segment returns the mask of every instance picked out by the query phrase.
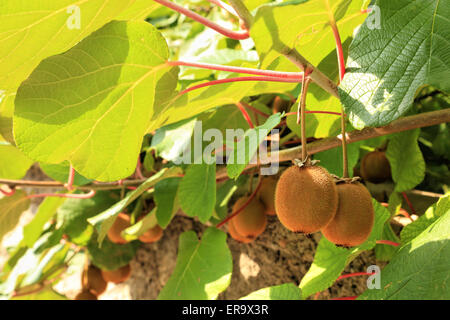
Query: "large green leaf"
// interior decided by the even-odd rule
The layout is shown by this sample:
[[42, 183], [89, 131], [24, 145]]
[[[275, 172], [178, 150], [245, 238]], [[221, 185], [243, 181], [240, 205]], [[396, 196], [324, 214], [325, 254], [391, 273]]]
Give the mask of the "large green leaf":
[[366, 290], [358, 299], [395, 300], [421, 300], [425, 298], [433, 300], [450, 300], [450, 209], [447, 212], [411, 241], [402, 246], [390, 262], [381, 272], [380, 276], [381, 282], [380, 289], [376, 289]]
[[[154, 106], [154, 102], [162, 103], [161, 95], [169, 96], [165, 91], [176, 78], [166, 77], [171, 67], [166, 64], [169, 54], [166, 42], [159, 32], [152, 26], [144, 22], [134, 21], [132, 22], [111, 22], [82, 41], [67, 52], [44, 60], [18, 90], [14, 118], [14, 138], [20, 149], [32, 159], [48, 163], [59, 163], [67, 159], [79, 173], [88, 178], [104, 181], [117, 180], [131, 175], [135, 169], [143, 137], [149, 129], [161, 124], [165, 121], [165, 115], [158, 113], [159, 104]], [[92, 152], [99, 149], [103, 152]]]
[[[82, 39], [114, 18], [132, 4], [135, 0], [93, 0], [87, 1], [65, 0], [41, 0], [37, 1], [17, 0], [5, 0], [0, 3], [0, 68], [2, 72], [0, 76], [0, 89], [14, 92], [20, 84], [43, 59], [52, 55], [57, 54], [69, 49]], [[79, 16], [79, 29], [76, 22]]]
[[25, 192], [21, 190], [16, 190], [12, 196], [4, 197], [0, 198], [0, 209], [1, 207], [0, 216], [0, 242], [5, 234], [10, 231], [16, 226], [19, 221], [20, 217], [25, 210], [27, 210], [30, 204], [30, 200], [27, 196]]
[[255, 291], [244, 297], [239, 300], [301, 300], [301, 292], [299, 288], [295, 285], [291, 283], [287, 283], [281, 285], [265, 288]]
[[204, 223], [210, 219], [214, 210], [216, 198], [216, 164], [200, 163], [202, 164], [192, 164], [187, 170], [185, 175], [179, 184], [178, 195], [181, 208], [187, 215], [193, 217], [197, 216], [200, 221]]
[[227, 288], [231, 280], [232, 264], [232, 258], [231, 253], [226, 243], [226, 234], [215, 228], [207, 228], [204, 233], [201, 240], [198, 240], [197, 235], [192, 231], [185, 232], [180, 236], [178, 254], [175, 269], [164, 287], [159, 294], [158, 299], [163, 300], [208, 300], [216, 299], [219, 294]]
[[136, 189], [128, 193], [127, 196], [109, 208], [93, 217], [89, 218], [88, 221], [91, 224], [97, 229], [98, 233], [98, 242], [101, 246], [101, 244], [106, 235], [108, 230], [113, 224], [118, 214], [121, 212], [129, 205], [140, 196], [148, 189], [152, 187], [159, 181], [166, 178], [178, 175], [179, 173], [179, 169], [175, 167], [170, 169], [165, 168], [156, 174], [149, 178]]
[[418, 138], [420, 133], [420, 129], [415, 129], [417, 130], [403, 132], [393, 135], [389, 142], [386, 154], [390, 164], [392, 173], [392, 177], [395, 183], [395, 191], [399, 192], [409, 190], [413, 188], [421, 182], [425, 176], [425, 162], [421, 151], [418, 144]]
[[32, 164], [34, 162], [27, 157], [17, 148], [5, 142], [0, 140], [0, 178], [7, 179], [20, 179], [24, 177], [27, 171]]
[[300, 285], [302, 292], [302, 297], [305, 298], [315, 293], [326, 289], [332, 285], [345, 269], [346, 265], [359, 255], [362, 251], [372, 249], [376, 244], [376, 240], [380, 240], [382, 233], [384, 224], [390, 216], [388, 210], [373, 199], [372, 200], [375, 212], [375, 220], [373, 229], [369, 237], [364, 243], [359, 246], [349, 249], [338, 247], [323, 237], [320, 241], [316, 251], [313, 263], [308, 271], [302, 279]]
[[373, 22], [372, 18], [367, 20], [359, 30], [351, 45], [347, 65], [347, 72], [339, 90], [342, 102], [349, 117], [354, 127], [360, 129], [366, 126], [379, 126], [387, 124], [404, 114], [411, 107], [415, 93], [419, 87], [425, 84], [430, 84], [444, 91], [450, 92], [450, 27], [450, 5], [449, 1], [431, 0], [377, 0], [373, 3], [377, 8], [372, 15], [378, 15], [379, 29]]

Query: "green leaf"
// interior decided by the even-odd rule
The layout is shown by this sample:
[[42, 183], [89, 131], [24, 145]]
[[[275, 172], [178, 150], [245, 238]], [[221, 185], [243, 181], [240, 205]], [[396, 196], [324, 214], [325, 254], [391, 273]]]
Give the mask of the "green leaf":
[[120, 14], [117, 18], [119, 20], [145, 20], [150, 14], [156, 10], [161, 7], [159, 4], [153, 1], [143, 0], [135, 0], [133, 4]]
[[22, 296], [14, 297], [10, 300], [69, 300], [67, 297], [60, 294], [50, 288], [51, 289], [47, 289], [43, 290], [37, 292]]
[[[160, 109], [163, 96], [168, 99], [167, 88], [171, 83], [175, 84], [176, 78], [166, 76], [171, 68], [166, 63], [168, 56], [167, 44], [159, 32], [149, 23], [136, 21], [130, 22], [113, 21], [89, 36], [65, 53], [45, 59], [22, 84], [17, 93], [14, 120], [14, 137], [17, 144], [24, 153], [34, 160], [47, 163], [59, 163], [67, 159], [79, 173], [88, 178], [103, 181], [112, 181], [124, 178], [132, 174], [135, 169], [144, 134], [164, 122], [166, 117]], [[102, 150], [102, 152], [92, 152], [92, 150]]]
[[301, 300], [301, 290], [295, 285], [291, 283], [287, 283], [281, 285], [270, 287], [265, 288], [255, 291], [244, 297], [239, 300]]
[[88, 219], [88, 222], [94, 226], [98, 232], [98, 243], [101, 245], [109, 229], [113, 224], [118, 214], [124, 210], [124, 209], [141, 195], [148, 189], [152, 187], [159, 181], [166, 178], [177, 175], [179, 173], [179, 169], [174, 167], [170, 169], [165, 168], [149, 178], [136, 189], [133, 191], [128, 193], [122, 200], [118, 202], [108, 209], [95, 216]]
[[[335, 42], [332, 30], [330, 26], [330, 16], [335, 19], [343, 43], [352, 35], [354, 28], [363, 22], [365, 17], [359, 12], [363, 7], [364, 0], [344, 0], [336, 1], [311, 0], [264, 5], [258, 8], [250, 33], [260, 57], [261, 64], [264, 69], [275, 61], [287, 47], [296, 48], [314, 65], [318, 65], [330, 52], [335, 51]], [[335, 57], [334, 64], [337, 61]]]
[[386, 152], [386, 156], [388, 159], [391, 167], [392, 177], [396, 184], [395, 191], [400, 192], [412, 189], [424, 179], [425, 175], [425, 162], [417, 140], [420, 133], [420, 128], [412, 131], [407, 131], [395, 134], [389, 141], [388, 147]]
[[215, 228], [207, 228], [204, 233], [201, 240], [198, 240], [197, 235], [192, 231], [185, 232], [180, 236], [178, 254], [175, 269], [164, 287], [159, 294], [158, 299], [163, 300], [211, 300], [216, 299], [219, 294], [227, 288], [231, 280], [232, 264], [232, 258], [231, 253], [226, 243], [226, 234]]
[[366, 300], [368, 299], [385, 300], [421, 300], [425, 298], [433, 300], [446, 300], [450, 299], [450, 271], [449, 267], [450, 263], [450, 209], [442, 216], [411, 241], [403, 245], [385, 268], [381, 272], [380, 276], [381, 284], [380, 289], [375, 289], [367, 290], [358, 298]]
[[[351, 45], [347, 65], [347, 72], [339, 90], [340, 96], [346, 112], [355, 128], [360, 129], [366, 126], [381, 126], [389, 123], [403, 115], [410, 109], [417, 89], [423, 85], [428, 84], [450, 93], [450, 44], [448, 40], [450, 36], [450, 5], [448, 1], [431, 0], [427, 1], [417, 0], [377, 0], [373, 4], [378, 7], [360, 28]], [[379, 28], [372, 22], [376, 22], [379, 17]]]
[[172, 124], [168, 125], [158, 129], [152, 139], [150, 146], [156, 150], [156, 155], [161, 157], [169, 161], [173, 161], [179, 159], [179, 157], [189, 145], [194, 129], [197, 118], [185, 120]]
[[30, 249], [38, 239], [43, 231], [46, 224], [56, 213], [58, 208], [65, 202], [66, 198], [52, 197], [48, 197], [43, 200], [34, 216], [32, 221], [26, 225], [23, 229], [23, 241]]
[[92, 226], [86, 220], [106, 210], [116, 203], [119, 197], [109, 191], [98, 191], [93, 198], [85, 199], [67, 199], [61, 207], [57, 211], [57, 225], [64, 230], [65, 234], [67, 234], [72, 242], [78, 245], [86, 245], [89, 241], [94, 231]]
[[107, 238], [102, 242], [101, 249], [96, 237], [92, 237], [90, 241], [87, 246], [88, 253], [91, 260], [94, 265], [103, 270], [115, 270], [120, 268], [128, 264], [134, 257], [139, 246], [139, 241], [135, 241], [124, 244], [117, 244], [113, 243]]
[[159, 181], [155, 186], [154, 195], [154, 200], [156, 207], [156, 216], [158, 223], [162, 228], [166, 228], [180, 207], [177, 195], [178, 191], [179, 184], [182, 178], [170, 178]]
[[227, 166], [227, 173], [230, 178], [238, 178], [247, 165], [255, 155], [260, 145], [272, 129], [280, 123], [282, 115], [278, 113], [269, 117], [264, 124], [252, 129], [248, 129], [242, 137], [238, 137], [240, 139], [235, 145], [228, 159]]
[[[343, 172], [343, 161], [342, 148], [334, 148], [329, 150], [318, 153], [314, 155], [314, 160], [320, 160], [320, 165], [327, 169], [330, 173], [339, 176], [341, 176]], [[349, 175], [352, 176], [353, 174], [353, 167], [357, 164], [359, 157], [359, 143], [353, 143], [347, 145], [348, 166], [349, 170]]]
[[[113, 19], [120, 13], [134, 2], [133, 0], [93, 0], [89, 1], [61, 0], [45, 0], [33, 2], [22, 0], [16, 1], [1, 1], [0, 6], [0, 68], [2, 72], [0, 76], [0, 89], [16, 89], [20, 84], [44, 58], [60, 53], [69, 49], [91, 33]], [[78, 28], [77, 23], [77, 12], [79, 12], [80, 23]]]
[[27, 157], [17, 148], [4, 142], [3, 143], [0, 138], [0, 178], [7, 179], [20, 179], [24, 177], [27, 171], [34, 162]]
[[336, 246], [324, 237], [322, 237], [316, 251], [313, 263], [308, 271], [302, 279], [299, 287], [300, 287], [304, 299], [317, 292], [323, 291], [332, 285], [345, 269], [346, 265], [364, 251], [372, 249], [375, 245], [377, 240], [381, 239], [382, 232], [384, 224], [390, 216], [386, 208], [379, 204], [376, 200], [372, 199], [375, 212], [375, 220], [373, 229], [368, 239], [362, 245], [348, 249], [342, 248]]
[[417, 220], [403, 228], [400, 235], [403, 243], [405, 244], [411, 241], [421, 233], [433, 223], [440, 217], [447, 213], [450, 209], [450, 194], [447, 194], [439, 199], [439, 201], [428, 208], [424, 215], [420, 216]]
[[240, 175], [237, 180], [231, 179], [227, 180], [223, 183], [217, 186], [217, 191], [215, 208], [216, 218], [223, 220], [227, 216], [228, 210], [228, 203], [232, 196], [238, 189], [240, 187], [244, 185], [248, 180], [246, 175]]
[[194, 164], [190, 165], [179, 185], [178, 197], [181, 208], [187, 215], [193, 217], [197, 216], [201, 222], [206, 223], [211, 217], [214, 210], [216, 198], [216, 167], [215, 163], [211, 164], [203, 163], [201, 164]]
[[27, 194], [21, 190], [16, 190], [14, 194], [11, 196], [0, 198], [0, 209], [1, 207], [0, 216], [0, 242], [5, 234], [14, 229], [18, 222], [23, 212], [29, 208], [30, 204], [30, 199], [27, 198]]
[[[58, 164], [50, 164], [40, 163], [40, 167], [45, 174], [54, 180], [56, 180], [65, 183], [68, 181], [69, 172], [70, 168], [70, 164], [66, 161], [62, 162], [64, 163]], [[75, 171], [73, 186], [81, 186], [90, 183], [92, 180], [84, 177]]]
[[[13, 126], [12, 128], [13, 122], [14, 106], [15, 92], [13, 93], [6, 94], [4, 90], [0, 90], [0, 134], [5, 140], [14, 145], [15, 145], [13, 134]], [[0, 139], [1, 141], [1, 136]]]

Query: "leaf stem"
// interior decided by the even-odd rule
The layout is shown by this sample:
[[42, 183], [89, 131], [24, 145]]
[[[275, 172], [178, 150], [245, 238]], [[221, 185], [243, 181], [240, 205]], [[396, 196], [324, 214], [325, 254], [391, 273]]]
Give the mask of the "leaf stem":
[[241, 112], [244, 118], [252, 129], [255, 127], [252, 121], [250, 116], [244, 107], [240, 102], [235, 103], [235, 104]]
[[231, 14], [237, 17], [239, 17], [239, 16], [233, 7], [224, 2], [220, 0], [207, 0], [211, 3], [216, 5], [225, 10]]
[[383, 244], [387, 245], [396, 246], [396, 247], [400, 245], [400, 243], [395, 242], [388, 240], [378, 240], [377, 239], [376, 244]]
[[301, 121], [301, 139], [303, 148], [302, 149], [302, 161], [307, 161], [308, 154], [307, 151], [307, 147], [306, 126], [306, 101], [307, 93], [310, 81], [310, 78], [306, 78], [304, 82], [303, 80], [302, 86], [301, 95], [299, 102], [300, 119], [297, 115], [297, 124]]
[[52, 197], [70, 198], [75, 199], [87, 199], [91, 198], [95, 196], [96, 192], [95, 190], [91, 190], [89, 193], [83, 194], [76, 194], [56, 193], [49, 193], [35, 194], [29, 195], [26, 197], [30, 199], [33, 198]]
[[234, 8], [237, 14], [240, 18], [242, 21], [245, 28], [245, 29], [249, 30], [252, 24], [253, 20], [253, 16], [243, 2], [244, 1], [238, 0], [228, 0], [233, 8]]
[[223, 35], [232, 39], [239, 40], [249, 39], [249, 34], [248, 30], [242, 31], [233, 31], [223, 27], [215, 23], [192, 11], [170, 1], [164, 0], [153, 0], [156, 2], [171, 9], [180, 13], [208, 27]]

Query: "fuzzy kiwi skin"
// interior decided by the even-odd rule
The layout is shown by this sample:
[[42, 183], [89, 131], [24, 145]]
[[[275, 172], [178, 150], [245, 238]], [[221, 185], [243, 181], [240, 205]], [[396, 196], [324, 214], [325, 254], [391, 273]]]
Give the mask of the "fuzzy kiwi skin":
[[277, 215], [281, 223], [288, 229], [294, 232], [299, 232], [307, 234], [317, 232], [328, 224], [333, 218], [336, 212], [338, 201], [338, 196], [335, 183], [331, 175], [324, 168], [317, 166], [292, 166], [282, 173], [278, 181], [275, 194], [275, 206]]
[[349, 247], [358, 246], [367, 240], [373, 227], [374, 221], [374, 210], [370, 193], [361, 183], [343, 183], [337, 185], [339, 197], [339, 205], [335, 217], [326, 227], [321, 230], [323, 235], [330, 241], [338, 245]]
[[391, 170], [389, 162], [384, 151], [374, 151], [368, 153], [362, 158], [361, 163], [360, 169], [361, 177], [365, 180], [374, 183], [379, 183], [383, 182], [387, 180], [391, 177]]
[[84, 270], [82, 274], [82, 288], [90, 291], [97, 296], [101, 294], [106, 290], [107, 286], [107, 282], [105, 281], [103, 277], [100, 269], [92, 265], [90, 265], [87, 270]]
[[97, 296], [93, 293], [88, 290], [83, 290], [82, 292], [78, 293], [74, 299], [75, 300], [98, 300]]
[[125, 281], [130, 277], [131, 273], [131, 268], [129, 264], [115, 270], [102, 270], [102, 275], [105, 280], [109, 282], [113, 282], [113, 283], [117, 284], [121, 283]]
[[246, 238], [238, 233], [235, 228], [234, 226], [233, 219], [231, 219], [228, 223], [228, 231], [230, 235], [234, 240], [244, 243], [249, 243], [253, 241], [253, 239], [250, 239]]
[[127, 214], [123, 213], [119, 213], [119, 214], [110, 229], [108, 230], [107, 235], [110, 241], [117, 244], [124, 244], [128, 242], [126, 239], [122, 238], [121, 233], [126, 228], [130, 227], [130, 218]]
[[160, 240], [163, 234], [163, 229], [158, 225], [157, 225], [152, 228], [148, 230], [140, 236], [138, 238], [141, 242], [146, 243], [152, 243], [157, 241]]
[[277, 181], [277, 179], [273, 177], [269, 177], [267, 178], [263, 178], [260, 189], [258, 193], [258, 197], [260, 201], [261, 201], [265, 208], [265, 213], [268, 215], [276, 215], [275, 206], [275, 193]]
[[[267, 223], [267, 217], [265, 213], [265, 209], [262, 203], [255, 196], [250, 202], [239, 214], [232, 219], [236, 232], [245, 238], [253, 240], [262, 233], [263, 233], [266, 227]], [[245, 196], [237, 200], [233, 207], [233, 212], [236, 211], [244, 205], [247, 201], [249, 197]]]

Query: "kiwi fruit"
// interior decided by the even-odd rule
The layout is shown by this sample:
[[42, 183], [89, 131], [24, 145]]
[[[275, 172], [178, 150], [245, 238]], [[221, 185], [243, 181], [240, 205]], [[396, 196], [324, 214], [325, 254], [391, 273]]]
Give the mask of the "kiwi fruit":
[[[237, 233], [243, 237], [247, 239], [253, 240], [264, 231], [267, 224], [267, 217], [265, 213], [264, 214], [265, 209], [262, 203], [255, 197], [254, 197], [246, 207], [237, 215], [232, 219], [234, 227]], [[233, 212], [238, 210], [240, 208], [247, 202], [249, 198], [247, 195], [243, 197], [238, 199], [233, 207]]]
[[275, 193], [277, 181], [278, 180], [274, 177], [266, 177], [268, 178], [263, 178], [260, 189], [258, 193], [258, 197], [260, 201], [261, 201], [265, 208], [265, 213], [268, 215], [276, 215], [275, 206]]
[[131, 268], [129, 264], [115, 270], [102, 270], [101, 272], [104, 279], [109, 282], [113, 282], [113, 283], [117, 284], [121, 283], [125, 281], [130, 277], [131, 273]]
[[107, 283], [104, 279], [103, 277], [100, 269], [92, 265], [91, 265], [87, 268], [88, 269], [83, 271], [82, 276], [82, 288], [90, 291], [97, 296], [101, 294], [105, 291], [107, 287]]
[[233, 219], [231, 219], [228, 223], [228, 231], [230, 235], [233, 239], [243, 243], [249, 243], [253, 241], [253, 239], [250, 239], [246, 238], [238, 233], [235, 228], [234, 226]]
[[152, 243], [157, 241], [161, 238], [163, 234], [163, 230], [159, 225], [155, 225], [154, 227], [148, 230], [137, 238], [142, 242], [147, 243]]
[[361, 177], [366, 181], [374, 183], [379, 183], [383, 182], [387, 180], [391, 177], [391, 170], [389, 162], [386, 156], [384, 151], [377, 151], [379, 150], [367, 153], [362, 159], [360, 169]]
[[326, 226], [333, 218], [336, 212], [338, 201], [338, 196], [335, 183], [332, 176], [323, 167], [308, 165], [301, 166], [294, 165], [283, 172], [278, 181], [275, 193], [275, 205], [276, 213], [281, 223], [290, 231], [308, 234], [316, 232]]
[[75, 300], [98, 300], [97, 296], [88, 290], [84, 290], [79, 293], [78, 293], [74, 299]]
[[285, 100], [278, 96], [276, 96], [273, 101], [272, 106], [272, 110], [274, 114], [280, 112], [280, 113], [285, 112], [289, 112], [290, 107], [292, 103], [289, 101]]
[[126, 239], [122, 238], [121, 233], [126, 228], [130, 227], [130, 218], [127, 214], [123, 213], [119, 213], [119, 214], [110, 229], [108, 230], [107, 235], [110, 241], [117, 244], [124, 244], [128, 242]]
[[336, 214], [334, 218], [326, 227], [321, 230], [323, 235], [330, 241], [338, 245], [349, 247], [357, 246], [366, 241], [370, 234], [374, 223], [374, 210], [370, 193], [360, 182], [353, 182], [351, 183], [341, 183], [337, 185], [337, 189], [339, 197], [339, 202]]

